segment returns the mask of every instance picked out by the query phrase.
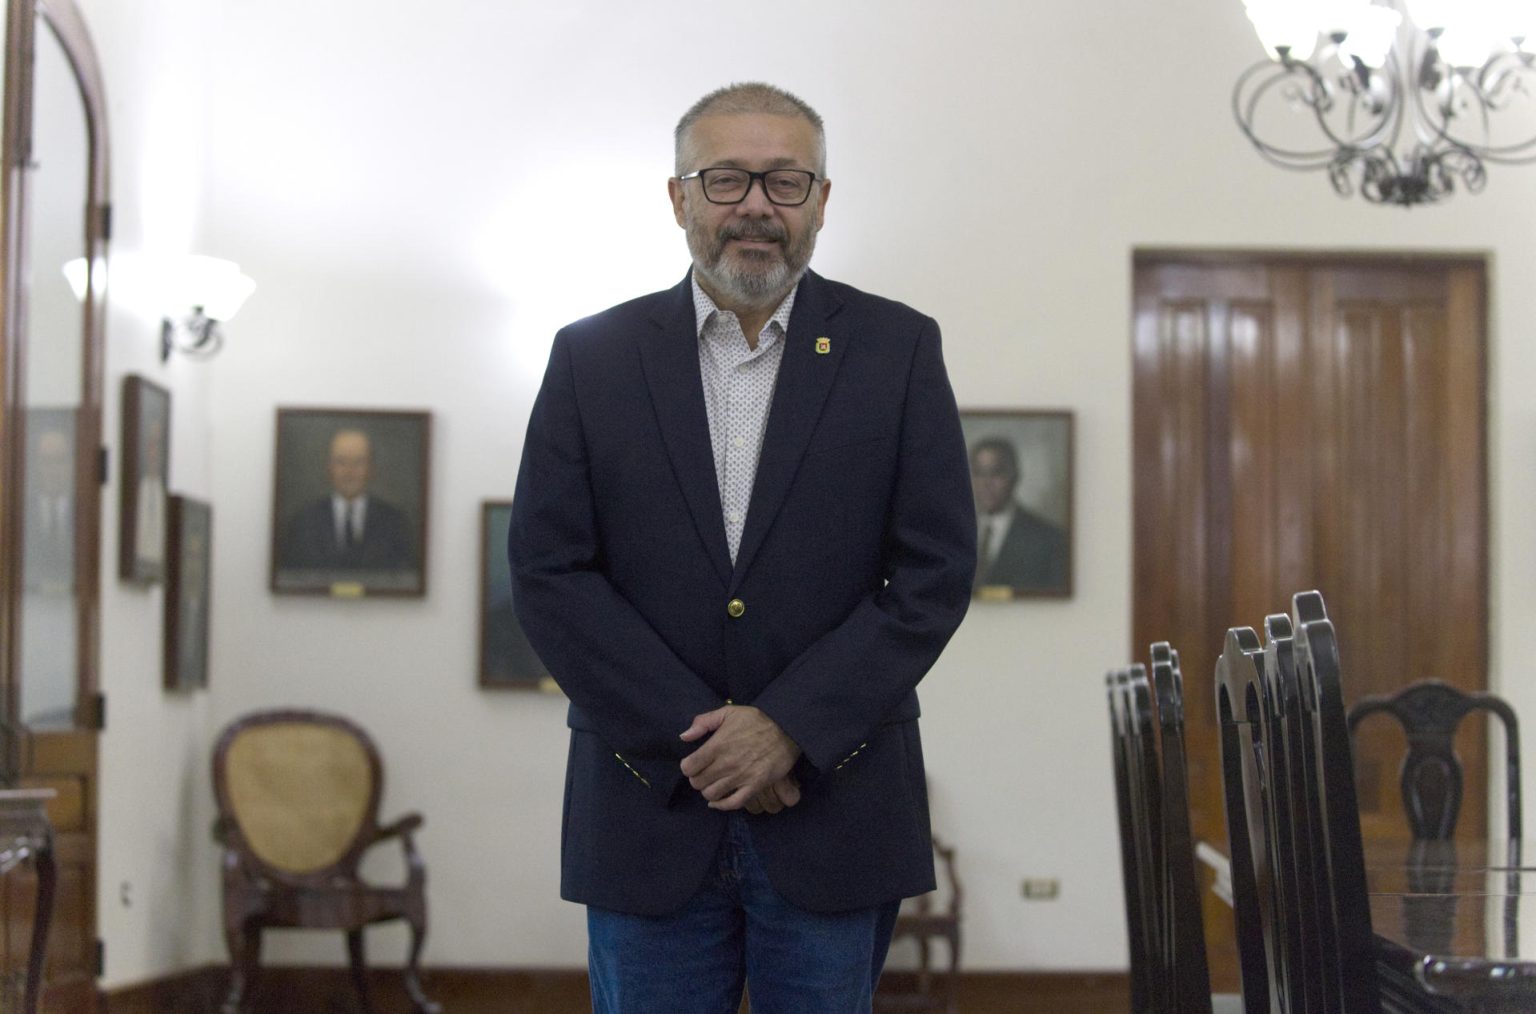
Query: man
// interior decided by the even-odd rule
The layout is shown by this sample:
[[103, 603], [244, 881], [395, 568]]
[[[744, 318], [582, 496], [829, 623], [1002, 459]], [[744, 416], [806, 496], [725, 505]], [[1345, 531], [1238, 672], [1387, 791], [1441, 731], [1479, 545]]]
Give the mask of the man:
[[932, 319], [806, 271], [829, 196], [821, 118], [804, 102], [772, 86], [746, 83], [706, 95], [678, 123], [671, 203], [692, 255], [692, 272], [676, 287], [613, 308], [560, 331], [529, 423], [509, 534], [516, 611], [547, 668], [569, 697], [571, 738], [562, 842], [562, 897], [587, 905], [594, 1009], [601, 1014], [716, 1014], [735, 1011], [746, 979], [756, 1014], [868, 1012], [900, 898], [932, 889], [933, 870], [915, 690], [967, 609], [975, 549], [964, 443]]
[[972, 486], [978, 514], [978, 562], [975, 582], [979, 588], [999, 586], [1024, 591], [1066, 591], [1069, 581], [1067, 542], [1063, 529], [1022, 506], [1014, 497], [1021, 473], [1014, 443], [1000, 437], [986, 437], [974, 444], [970, 455]]
[[342, 428], [332, 435], [327, 460], [327, 473], [332, 489], [331, 494], [310, 503], [293, 516], [286, 529], [280, 564], [283, 568], [338, 571], [357, 570], [404, 570], [415, 566], [415, 553], [410, 522], [402, 510], [368, 492], [373, 466], [370, 437], [360, 429]]

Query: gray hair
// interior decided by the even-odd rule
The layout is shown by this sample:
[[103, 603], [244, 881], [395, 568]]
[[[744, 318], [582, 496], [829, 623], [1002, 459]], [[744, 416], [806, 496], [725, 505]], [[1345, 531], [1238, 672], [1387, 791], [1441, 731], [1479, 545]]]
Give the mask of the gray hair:
[[695, 122], [706, 115], [728, 115], [753, 113], [801, 117], [812, 125], [816, 133], [816, 173], [824, 176], [826, 167], [826, 149], [824, 125], [821, 116], [806, 102], [788, 91], [763, 82], [742, 82], [722, 87], [706, 95], [695, 103], [681, 118], [674, 131], [675, 153], [675, 172], [682, 176], [687, 165], [689, 134]]

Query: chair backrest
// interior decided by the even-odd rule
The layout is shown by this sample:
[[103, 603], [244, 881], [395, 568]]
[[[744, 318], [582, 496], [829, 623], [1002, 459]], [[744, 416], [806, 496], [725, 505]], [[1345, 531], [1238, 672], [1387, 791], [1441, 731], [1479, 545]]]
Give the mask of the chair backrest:
[[1308, 838], [1306, 857], [1310, 863], [1299, 889], [1310, 894], [1321, 926], [1317, 949], [1328, 991], [1319, 1010], [1339, 1014], [1377, 1014], [1381, 1009], [1362, 839], [1348, 727], [1343, 701], [1341, 668], [1335, 632], [1320, 594], [1312, 590], [1293, 596], [1290, 626], [1293, 631], [1293, 669], [1287, 669], [1284, 653], [1277, 653], [1281, 681], [1297, 680], [1299, 717], [1312, 740], [1300, 758], [1306, 790], [1295, 804], [1311, 818], [1297, 826]]
[[333, 871], [353, 872], [376, 827], [382, 787], [382, 767], [376, 748], [362, 728], [339, 716], [307, 711], [279, 710], [254, 713], [232, 722], [219, 737], [214, 754], [214, 785], [221, 823], [227, 830], [225, 839], [277, 879], [301, 882], [322, 879]]
[[1284, 972], [1284, 938], [1271, 839], [1273, 801], [1269, 782], [1270, 750], [1264, 718], [1266, 686], [1262, 676], [1262, 649], [1254, 630], [1245, 627], [1228, 629], [1216, 669], [1216, 711], [1219, 727], [1221, 770], [1231, 864], [1231, 884], [1243, 1003], [1248, 1014], [1271, 1014], [1271, 997], [1279, 1011], [1292, 1011]]
[[1122, 872], [1127, 918], [1132, 1003], [1131, 1009], [1136, 1012], [1148, 1012], [1154, 987], [1154, 956], [1150, 933], [1154, 904], [1143, 876], [1141, 834], [1140, 829], [1146, 826], [1146, 817], [1140, 804], [1147, 787], [1132, 785], [1129, 686], [1131, 669], [1111, 671], [1105, 678], [1111, 731], [1111, 746], [1120, 836]]
[[1212, 1003], [1189, 814], [1186, 761], [1183, 739], [1182, 679], [1176, 653], [1165, 642], [1153, 646], [1153, 680], [1141, 664], [1110, 673], [1106, 678], [1131, 958], [1132, 1010], [1159, 1014], [1209, 1014]]
[[1399, 774], [1405, 812], [1415, 840], [1441, 840], [1450, 838], [1455, 830], [1463, 794], [1463, 765], [1454, 748], [1454, 737], [1462, 720], [1472, 712], [1488, 712], [1502, 721], [1505, 734], [1505, 776], [1508, 837], [1521, 837], [1521, 801], [1518, 721], [1512, 708], [1500, 698], [1490, 693], [1468, 693], [1437, 679], [1412, 684], [1393, 695], [1364, 697], [1347, 714], [1351, 735], [1366, 717], [1379, 713], [1390, 714], [1402, 725], [1409, 744]]
[[1162, 855], [1165, 863], [1162, 880], [1162, 942], [1170, 1005], [1165, 1009], [1185, 1014], [1210, 1014], [1212, 1007], [1210, 978], [1206, 954], [1193, 837], [1191, 833], [1185, 746], [1182, 677], [1177, 654], [1166, 641], [1151, 645], [1152, 683], [1156, 693], [1161, 762]]

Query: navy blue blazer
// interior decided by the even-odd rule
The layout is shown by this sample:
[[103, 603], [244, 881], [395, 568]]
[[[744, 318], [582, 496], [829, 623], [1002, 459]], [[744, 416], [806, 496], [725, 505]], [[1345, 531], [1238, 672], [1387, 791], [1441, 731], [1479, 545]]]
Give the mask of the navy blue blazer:
[[[691, 282], [628, 302], [560, 330], [530, 420], [517, 483], [509, 541], [517, 614], [543, 662], [569, 698], [570, 741], [562, 833], [562, 897], [639, 915], [675, 912], [702, 886], [727, 822], [682, 777], [678, 762], [696, 747], [677, 738], [695, 716], [731, 701], [760, 708], [800, 745], [801, 803], [778, 814], [748, 816], [753, 841], [779, 894], [805, 909], [838, 912], [932, 890], [933, 868], [915, 686], [933, 664], [968, 608], [977, 551], [968, 459], [934, 321], [912, 309], [806, 273], [797, 293], [737, 560], [730, 562], [702, 390]], [[745, 605], [739, 618], [726, 610], [734, 598]]]

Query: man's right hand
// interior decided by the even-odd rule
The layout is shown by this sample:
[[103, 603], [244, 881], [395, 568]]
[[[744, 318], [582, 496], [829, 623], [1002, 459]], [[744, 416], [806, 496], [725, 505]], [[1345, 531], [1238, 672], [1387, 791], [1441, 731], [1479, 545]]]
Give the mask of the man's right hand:
[[775, 814], [798, 803], [801, 797], [798, 783], [790, 776], [786, 775], [763, 790], [745, 804], [745, 809], [752, 814]]

